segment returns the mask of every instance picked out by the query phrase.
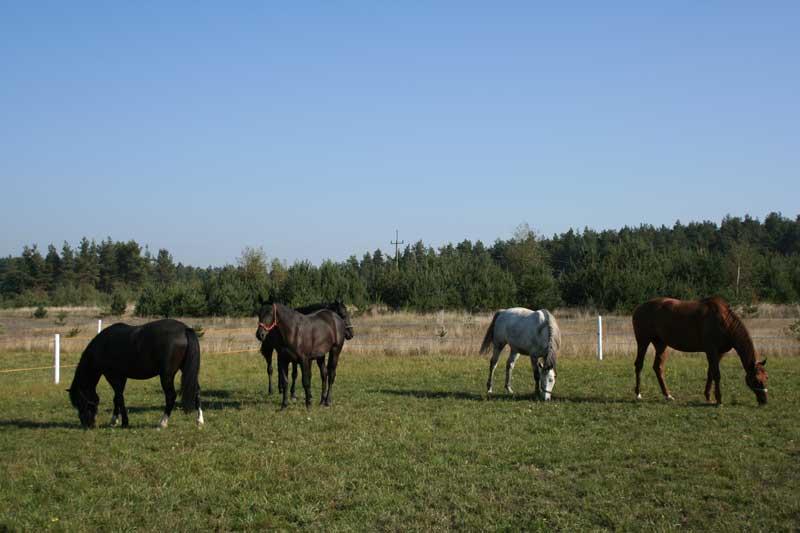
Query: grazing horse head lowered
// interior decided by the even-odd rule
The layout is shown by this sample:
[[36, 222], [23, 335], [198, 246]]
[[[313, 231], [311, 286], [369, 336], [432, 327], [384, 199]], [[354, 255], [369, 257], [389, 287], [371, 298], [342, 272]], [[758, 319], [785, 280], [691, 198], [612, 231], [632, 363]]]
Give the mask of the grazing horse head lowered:
[[755, 395], [758, 405], [766, 404], [768, 400], [768, 375], [765, 369], [766, 360], [759, 361], [751, 338], [745, 326], [726, 301], [719, 297], [713, 297], [695, 301], [685, 301], [669, 298], [656, 298], [643, 303], [635, 309], [632, 318], [637, 345], [637, 355], [635, 363], [635, 394], [637, 399], [641, 399], [640, 376], [648, 346], [652, 343], [655, 349], [654, 368], [664, 399], [673, 400], [664, 378], [664, 369], [669, 347], [686, 352], [705, 352], [708, 363], [705, 397], [710, 403], [712, 382], [716, 404], [722, 404], [722, 397], [720, 387], [720, 358], [733, 348], [738, 354], [745, 372], [745, 382]]
[[487, 393], [492, 394], [494, 371], [502, 350], [507, 343], [511, 349], [506, 367], [506, 380], [505, 389], [512, 394], [511, 383], [513, 369], [519, 354], [530, 356], [533, 368], [534, 386], [542, 400], [550, 400], [557, 376], [556, 368], [557, 356], [561, 341], [560, 331], [554, 316], [546, 309], [535, 311], [523, 308], [514, 308], [497, 311], [494, 316], [486, 332], [480, 350], [485, 355], [493, 347], [493, 354], [490, 360], [489, 376], [487, 382]]
[[158, 427], [166, 429], [177, 395], [173, 382], [176, 371], [181, 370], [181, 396], [184, 410], [197, 409], [197, 424], [202, 426], [204, 422], [199, 395], [200, 346], [195, 330], [176, 320], [164, 319], [137, 326], [118, 323], [106, 328], [94, 337], [83, 352], [77, 366], [69, 392], [70, 403], [77, 409], [81, 425], [85, 428], [95, 427], [100, 398], [95, 390], [102, 375], [114, 389], [114, 410], [110, 425], [115, 426], [121, 416], [121, 426], [128, 427], [128, 412], [124, 400], [124, 389], [128, 379], [149, 379], [159, 375], [165, 398], [165, 408]]

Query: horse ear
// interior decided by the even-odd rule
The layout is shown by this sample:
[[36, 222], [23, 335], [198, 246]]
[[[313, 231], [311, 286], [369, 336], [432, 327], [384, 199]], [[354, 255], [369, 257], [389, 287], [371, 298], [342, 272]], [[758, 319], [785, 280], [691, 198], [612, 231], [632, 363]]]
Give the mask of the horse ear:
[[765, 367], [767, 362], [767, 361], [766, 357], [763, 361], [760, 362], [761, 366]]
[[543, 369], [544, 368], [544, 364], [541, 359], [537, 359], [537, 365], [540, 366], [538, 367]]

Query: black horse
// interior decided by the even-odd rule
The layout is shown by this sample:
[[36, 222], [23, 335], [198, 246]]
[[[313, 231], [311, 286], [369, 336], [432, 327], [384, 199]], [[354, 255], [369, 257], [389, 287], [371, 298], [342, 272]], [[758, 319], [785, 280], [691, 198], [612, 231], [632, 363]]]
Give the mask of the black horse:
[[[267, 333], [261, 344], [260, 352], [265, 359], [267, 364], [268, 384], [268, 394], [273, 394], [272, 379], [273, 370], [272, 357], [273, 351], [278, 348], [279, 366], [281, 357], [287, 358], [285, 362], [287, 365], [290, 361], [292, 365], [292, 381], [290, 393], [292, 399], [296, 399], [295, 390], [298, 367], [298, 363], [290, 359], [287, 354], [281, 355], [280, 349], [282, 345], [282, 340], [280, 335], [277, 330], [273, 329]], [[353, 328], [348, 311], [343, 303], [337, 300], [331, 303], [320, 303], [296, 308], [293, 310], [306, 315], [320, 310], [327, 309], [333, 311], [341, 317], [345, 324], [345, 339], [349, 340], [353, 338]], [[278, 387], [278, 392], [282, 395], [285, 384], [281, 378], [283, 374], [279, 374]], [[262, 299], [259, 299], [259, 307], [273, 303], [271, 302], [266, 302]]]
[[163, 319], [135, 327], [120, 322], [105, 329], [92, 339], [80, 358], [69, 392], [71, 403], [77, 410], [83, 428], [94, 427], [100, 399], [95, 389], [102, 374], [114, 390], [114, 410], [110, 425], [116, 425], [120, 414], [123, 428], [128, 426], [128, 414], [124, 402], [123, 394], [127, 379], [149, 379], [158, 375], [165, 395], [165, 410], [159, 424], [159, 428], [165, 428], [175, 404], [176, 396], [174, 377], [178, 370], [182, 371], [181, 384], [182, 405], [186, 412], [193, 408], [198, 411], [197, 422], [201, 426], [204, 421], [200, 405], [198, 376], [200, 365], [200, 350], [198, 338], [194, 330], [177, 320]]
[[[306, 408], [310, 408], [311, 400], [310, 380], [311, 376], [311, 361], [316, 359], [322, 378], [322, 387], [321, 404], [330, 406], [332, 402], [332, 390], [335, 379], [339, 355], [346, 338], [346, 324], [336, 312], [324, 309], [309, 315], [302, 314], [285, 305], [273, 303], [261, 306], [258, 316], [259, 321], [256, 336], [262, 342], [271, 331], [278, 330], [281, 345], [276, 347], [279, 353], [279, 367], [280, 379], [283, 383], [282, 409], [287, 406], [287, 374], [289, 360], [301, 364], [303, 386], [305, 391]], [[327, 352], [329, 355], [326, 369], [324, 359]]]

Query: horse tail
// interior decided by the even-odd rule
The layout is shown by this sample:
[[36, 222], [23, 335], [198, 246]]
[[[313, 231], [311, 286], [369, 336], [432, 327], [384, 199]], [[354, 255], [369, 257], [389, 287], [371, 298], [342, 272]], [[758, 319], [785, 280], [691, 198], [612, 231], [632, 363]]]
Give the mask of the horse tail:
[[493, 345], [494, 337], [494, 331], [495, 323], [499, 315], [499, 311], [494, 314], [494, 315], [490, 324], [486, 332], [480, 348], [479, 353], [484, 354], [488, 353], [489, 348]]
[[195, 331], [190, 328], [186, 328], [187, 348], [181, 372], [181, 397], [183, 409], [186, 412], [191, 411], [196, 405], [195, 401], [199, 392], [199, 384], [198, 377], [200, 366], [200, 351], [199, 340]]
[[553, 315], [549, 311], [544, 309], [549, 332], [548, 337], [548, 348], [545, 360], [545, 366], [548, 368], [555, 368], [557, 361], [557, 355], [561, 342], [561, 336], [559, 327]]

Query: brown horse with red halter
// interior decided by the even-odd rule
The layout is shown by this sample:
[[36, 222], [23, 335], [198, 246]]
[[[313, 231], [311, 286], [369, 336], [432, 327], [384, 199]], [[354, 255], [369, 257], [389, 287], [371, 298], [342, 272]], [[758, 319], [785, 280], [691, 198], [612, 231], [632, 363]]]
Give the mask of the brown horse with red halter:
[[633, 312], [633, 326], [638, 348], [635, 364], [636, 385], [635, 392], [637, 399], [641, 399], [640, 388], [640, 376], [647, 348], [652, 343], [656, 351], [653, 367], [665, 399], [673, 400], [664, 380], [664, 371], [668, 347], [685, 352], [705, 352], [708, 360], [707, 380], [705, 390], [705, 397], [709, 402], [712, 380], [715, 386], [714, 391], [717, 404], [722, 404], [719, 363], [722, 356], [732, 348], [737, 352], [746, 373], [745, 382], [754, 393], [759, 404], [767, 404], [767, 383], [768, 377], [765, 367], [766, 361], [757, 361], [753, 342], [745, 326], [726, 301], [717, 296], [697, 301], [685, 301], [669, 298], [656, 298], [639, 305]]
[[[287, 368], [290, 361], [300, 363], [305, 394], [306, 408], [310, 407], [311, 401], [310, 381], [311, 377], [311, 362], [316, 360], [320, 370], [322, 381], [321, 405], [331, 406], [339, 354], [348, 335], [347, 327], [343, 319], [335, 312], [325, 309], [306, 315], [282, 304], [263, 304], [258, 313], [258, 327], [255, 335], [262, 343], [273, 330], [279, 334], [276, 344], [279, 354], [279, 368], [280, 378], [283, 383], [282, 409], [287, 406]], [[327, 368], [324, 363], [326, 352], [328, 355]]]

